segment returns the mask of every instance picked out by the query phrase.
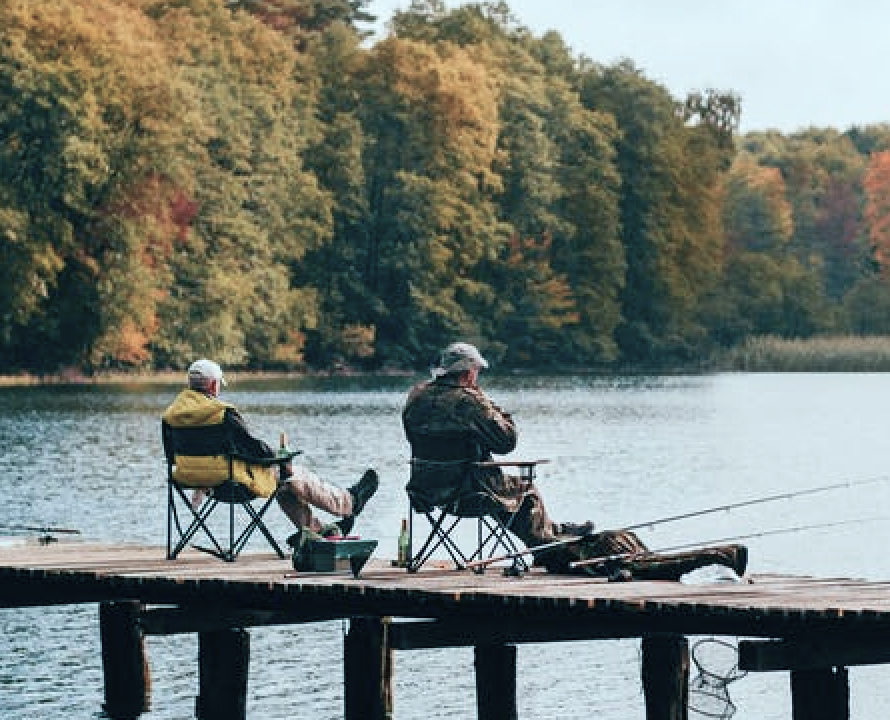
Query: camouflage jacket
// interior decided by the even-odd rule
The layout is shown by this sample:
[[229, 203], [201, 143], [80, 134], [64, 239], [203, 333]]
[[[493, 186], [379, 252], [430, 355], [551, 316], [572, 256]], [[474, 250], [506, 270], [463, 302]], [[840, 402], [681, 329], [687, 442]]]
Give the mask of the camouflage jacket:
[[517, 432], [511, 416], [496, 405], [478, 388], [460, 386], [449, 375], [415, 385], [408, 396], [402, 416], [404, 430], [412, 450], [412, 465], [409, 489], [422, 494], [425, 500], [434, 505], [447, 503], [457, 493], [482, 486], [494, 496], [513, 495], [499, 467], [479, 468], [472, 463], [492, 460], [492, 453], [504, 454], [514, 450], [517, 440]]

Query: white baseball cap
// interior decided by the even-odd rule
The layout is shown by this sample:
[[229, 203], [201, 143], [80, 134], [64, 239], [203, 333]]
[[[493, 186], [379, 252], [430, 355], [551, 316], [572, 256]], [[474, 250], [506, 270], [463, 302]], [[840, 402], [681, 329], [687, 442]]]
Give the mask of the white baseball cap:
[[211, 380], [215, 380], [225, 387], [227, 384], [220, 365], [215, 362], [205, 358], [202, 358], [192, 363], [188, 370], [188, 377], [189, 383]]

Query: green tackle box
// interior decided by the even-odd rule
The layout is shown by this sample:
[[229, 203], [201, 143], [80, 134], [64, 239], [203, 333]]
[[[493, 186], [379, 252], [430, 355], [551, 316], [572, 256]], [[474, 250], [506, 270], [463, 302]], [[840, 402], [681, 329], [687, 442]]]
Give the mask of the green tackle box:
[[293, 565], [295, 570], [306, 572], [350, 572], [357, 578], [365, 564], [376, 549], [378, 541], [346, 538], [334, 538], [332, 539], [316, 539], [308, 540], [293, 554]]

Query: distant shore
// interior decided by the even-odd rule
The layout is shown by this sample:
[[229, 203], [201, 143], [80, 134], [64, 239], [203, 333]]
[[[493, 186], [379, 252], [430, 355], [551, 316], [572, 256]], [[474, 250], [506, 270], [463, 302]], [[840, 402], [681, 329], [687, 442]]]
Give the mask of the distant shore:
[[770, 336], [752, 338], [743, 344], [724, 353], [715, 363], [715, 370], [729, 372], [890, 372], [890, 336], [860, 336], [846, 335], [817, 337], [805, 339], [788, 339]]
[[[590, 370], [565, 368], [555, 372], [567, 374], [582, 374], [590, 372], [607, 375], [676, 373], [753, 372], [890, 372], [890, 336], [856, 336], [846, 335], [796, 339], [789, 339], [772, 336], [755, 337], [736, 347], [724, 351], [687, 368], [642, 369], [624, 368]], [[0, 375], [0, 387], [56, 385], [172, 384], [184, 382], [184, 371], [121, 371], [86, 374], [75, 368], [49, 374], [19, 373]], [[415, 372], [404, 369], [388, 369], [370, 373], [346, 367], [335, 367], [327, 370], [295, 371], [277, 371], [231, 370], [226, 373], [230, 379], [296, 379], [312, 377], [358, 377], [366, 375], [411, 377]], [[509, 374], [519, 375], [537, 372], [533, 370], [512, 369]], [[553, 368], [538, 370], [544, 373], [554, 372]]]
[[[184, 383], [186, 378], [185, 371], [157, 371], [107, 372], [88, 374], [72, 370], [55, 373], [39, 374], [30, 373], [0, 374], [0, 387], [71, 385], [114, 385], [143, 384], [173, 385]], [[387, 370], [374, 373], [366, 373], [348, 369], [337, 368], [327, 371], [274, 371], [234, 370], [225, 372], [225, 376], [232, 382], [236, 382], [240, 379], [251, 380], [265, 380], [298, 379], [312, 377], [345, 377], [369, 375], [390, 376], [413, 376], [411, 371], [403, 371]]]

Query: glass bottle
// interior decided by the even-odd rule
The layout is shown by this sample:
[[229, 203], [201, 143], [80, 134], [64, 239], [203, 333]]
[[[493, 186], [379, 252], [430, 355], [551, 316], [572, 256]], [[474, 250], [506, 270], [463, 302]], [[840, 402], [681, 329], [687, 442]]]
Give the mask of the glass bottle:
[[399, 567], [407, 567], [411, 559], [411, 539], [408, 532], [407, 519], [403, 518], [401, 522], [401, 527], [398, 539], [398, 558], [397, 562]]

